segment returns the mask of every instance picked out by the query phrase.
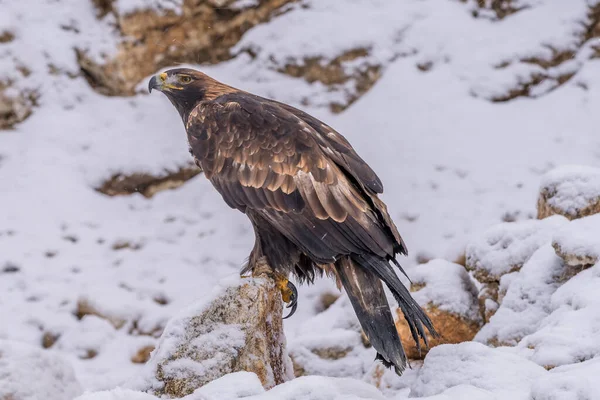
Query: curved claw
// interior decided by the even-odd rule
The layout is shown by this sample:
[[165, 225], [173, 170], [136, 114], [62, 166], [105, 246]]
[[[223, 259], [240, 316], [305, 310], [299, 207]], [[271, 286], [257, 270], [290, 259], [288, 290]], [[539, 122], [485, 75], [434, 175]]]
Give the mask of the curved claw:
[[282, 319], [286, 319], [290, 317], [295, 313], [297, 309], [297, 305], [298, 295], [297, 289], [292, 283], [288, 281], [287, 283], [287, 287], [291, 292], [290, 301], [286, 308], [291, 308], [291, 309], [290, 313], [286, 316]]

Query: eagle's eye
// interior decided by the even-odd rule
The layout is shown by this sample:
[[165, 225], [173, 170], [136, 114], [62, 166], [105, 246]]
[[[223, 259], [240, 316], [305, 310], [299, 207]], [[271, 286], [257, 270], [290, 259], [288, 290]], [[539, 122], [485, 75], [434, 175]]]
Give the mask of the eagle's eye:
[[191, 82], [192, 80], [192, 78], [190, 76], [186, 75], [180, 75], [178, 78], [179, 82], [183, 84], [187, 84]]

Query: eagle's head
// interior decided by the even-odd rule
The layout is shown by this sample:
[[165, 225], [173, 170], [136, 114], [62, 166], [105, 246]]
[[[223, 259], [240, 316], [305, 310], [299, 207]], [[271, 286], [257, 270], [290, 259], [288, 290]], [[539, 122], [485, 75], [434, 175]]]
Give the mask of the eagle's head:
[[179, 112], [183, 119], [201, 100], [210, 100], [223, 94], [233, 91], [234, 89], [220, 83], [201, 72], [196, 70], [185, 68], [178, 68], [165, 71], [154, 76], [150, 79], [148, 87], [150, 92], [155, 89], [164, 93]]

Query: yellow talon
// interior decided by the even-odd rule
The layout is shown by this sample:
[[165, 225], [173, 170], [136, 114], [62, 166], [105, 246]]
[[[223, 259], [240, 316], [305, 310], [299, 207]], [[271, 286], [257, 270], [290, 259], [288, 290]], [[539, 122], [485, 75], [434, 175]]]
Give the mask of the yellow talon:
[[291, 308], [290, 312], [284, 319], [291, 317], [295, 312], [297, 308], [298, 293], [296, 287], [286, 278], [276, 279], [277, 284], [282, 296], [283, 301], [288, 304], [286, 308]]
[[293, 292], [288, 285], [289, 281], [289, 280], [284, 278], [277, 281], [277, 285], [280, 291], [281, 291], [282, 299], [285, 303], [290, 303], [291, 299], [292, 301]]

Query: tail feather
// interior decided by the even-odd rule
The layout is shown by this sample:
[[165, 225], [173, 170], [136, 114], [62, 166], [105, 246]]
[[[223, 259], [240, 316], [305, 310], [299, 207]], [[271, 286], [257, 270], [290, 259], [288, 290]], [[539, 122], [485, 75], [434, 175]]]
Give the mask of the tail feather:
[[416, 343], [418, 351], [420, 347], [419, 337], [423, 339], [427, 347], [428, 341], [425, 331], [425, 327], [434, 338], [439, 336], [429, 318], [416, 301], [412, 297], [408, 289], [402, 283], [387, 260], [378, 257], [373, 255], [356, 255], [352, 257], [363, 267], [371, 271], [388, 286], [402, 311], [411, 331], [412, 336]]
[[378, 352], [377, 359], [381, 360], [386, 367], [394, 366], [396, 373], [400, 375], [406, 366], [406, 356], [398, 335], [381, 280], [367, 268], [362, 267], [349, 257], [343, 257], [335, 263], [336, 272], [350, 299], [353, 307], [363, 329], [371, 344]]

